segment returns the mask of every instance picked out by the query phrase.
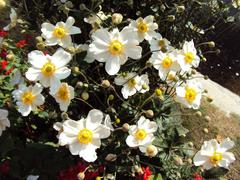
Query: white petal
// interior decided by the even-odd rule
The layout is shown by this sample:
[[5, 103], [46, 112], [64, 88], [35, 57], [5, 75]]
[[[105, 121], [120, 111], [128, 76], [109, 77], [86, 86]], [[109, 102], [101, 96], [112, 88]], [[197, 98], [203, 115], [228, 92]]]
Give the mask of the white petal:
[[104, 126], [111, 130], [112, 132], [114, 129], [112, 125], [111, 120], [111, 119], [109, 115], [106, 115], [104, 122]]
[[222, 156], [224, 160], [226, 160], [230, 162], [231, 163], [235, 161], [236, 160], [234, 154], [230, 152], [224, 152]]
[[201, 155], [201, 152], [199, 150], [194, 157], [193, 160], [195, 166], [200, 166], [204, 164], [205, 162], [209, 161], [209, 158], [210, 157], [206, 156]]
[[83, 146], [83, 145], [78, 142], [74, 142], [76, 143], [69, 144], [69, 149], [72, 155], [78, 155], [81, 150], [82, 150]]
[[75, 135], [70, 135], [67, 133], [62, 132], [61, 134], [60, 132], [60, 134], [58, 138], [59, 138], [59, 142], [58, 142], [60, 146], [64, 146], [68, 144], [78, 143], [77, 139]]
[[80, 28], [76, 27], [77, 26], [72, 26], [71, 28], [70, 26], [69, 32], [71, 35], [80, 34], [81, 32]]
[[43, 105], [44, 103], [45, 98], [40, 94], [36, 96], [33, 103], [37, 106]]
[[134, 136], [130, 135], [129, 135], [126, 140], [126, 144], [130, 147], [137, 147], [138, 146], [138, 142], [136, 138]]
[[47, 57], [42, 53], [44, 52], [37, 50], [33, 50], [35, 51], [31, 51], [28, 55], [28, 61], [36, 68], [41, 69], [44, 64], [47, 63]]
[[59, 48], [53, 55], [51, 60], [52, 62], [56, 67], [57, 68], [63, 67], [63, 66], [67, 65], [72, 58], [71, 54], [64, 50], [65, 49]]
[[54, 46], [58, 44], [58, 39], [54, 36], [52, 37], [48, 39], [47, 38], [45, 42], [47, 46]]
[[105, 68], [106, 72], [110, 75], [114, 75], [117, 74], [120, 69], [120, 58], [117, 56], [113, 57], [115, 58], [111, 58], [106, 61]]
[[59, 45], [65, 48], [67, 48], [71, 46], [72, 46], [72, 39], [70, 35], [66, 35], [65, 37], [61, 39]]
[[84, 128], [84, 121], [82, 120], [77, 121], [71, 120], [66, 120], [65, 122], [64, 120], [63, 127], [64, 133], [68, 134], [70, 136], [75, 136], [75, 138], [77, 134], [78, 136], [79, 131]]
[[57, 78], [53, 76], [53, 77], [50, 78], [50, 91], [56, 91], [57, 88], [61, 85], [61, 81]]
[[71, 16], [69, 16], [66, 21], [65, 25], [69, 28], [72, 26], [73, 26], [74, 22], [75, 24], [75, 19]]
[[50, 78], [48, 77], [43, 76], [40, 80], [40, 82], [43, 86], [44, 87], [49, 87], [50, 85]]
[[41, 93], [43, 88], [42, 87], [39, 83], [37, 83], [33, 86], [32, 91], [33, 95], [37, 95]]
[[70, 69], [66, 67], [62, 67], [62, 68], [57, 69], [55, 73], [55, 76], [56, 78], [61, 80], [66, 78], [71, 74], [71, 70]]
[[100, 110], [94, 109], [92, 110], [90, 110], [86, 119], [86, 128], [87, 128], [94, 131], [95, 129], [99, 127], [103, 119], [103, 114]]
[[133, 45], [129, 46], [129, 45], [125, 47], [125, 52], [129, 58], [130, 57], [133, 59], [137, 59], [141, 58], [142, 54], [141, 54], [142, 52], [142, 48], [139, 46], [131, 46]]
[[34, 68], [30, 67], [32, 68], [29, 68], [25, 75], [26, 75], [26, 78], [31, 81], [37, 81], [41, 79], [42, 77], [41, 70]]
[[97, 155], [91, 144], [88, 144], [85, 148], [81, 150], [79, 154], [81, 158], [82, 157], [85, 161], [89, 162], [93, 162], [97, 159]]
[[228, 138], [224, 139], [220, 144], [220, 147], [222, 150], [224, 152], [234, 147], [235, 144], [234, 141], [231, 141], [230, 138]]
[[94, 131], [93, 134], [94, 132], [94, 138], [102, 139], [105, 138], [109, 137], [111, 133], [109, 128], [105, 127], [105, 126], [100, 124]]
[[31, 106], [27, 105], [22, 104], [24, 103], [18, 102], [17, 101], [18, 111], [24, 116], [28, 116], [30, 113], [32, 109]]
[[43, 23], [42, 26], [41, 30], [43, 34], [43, 36], [47, 38], [48, 39], [52, 37], [52, 34], [54, 30], [55, 26], [49, 23]]

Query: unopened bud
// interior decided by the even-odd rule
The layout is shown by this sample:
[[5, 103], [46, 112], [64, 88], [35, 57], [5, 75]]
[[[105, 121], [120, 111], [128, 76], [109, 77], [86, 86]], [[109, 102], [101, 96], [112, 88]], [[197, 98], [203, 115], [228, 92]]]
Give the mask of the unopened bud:
[[148, 145], [146, 149], [146, 154], [147, 156], [152, 157], [156, 156], [158, 152], [157, 147], [153, 145]]
[[34, 39], [36, 39], [37, 43], [42, 43], [43, 42], [43, 38], [40, 36], [38, 36]]
[[89, 99], [89, 93], [85, 91], [81, 94], [81, 98], [86, 101]]
[[198, 117], [202, 117], [202, 115], [201, 111], [197, 111], [196, 114]]
[[101, 84], [103, 88], [107, 88], [110, 87], [110, 82], [107, 80], [103, 80]]
[[79, 74], [80, 69], [79, 71], [79, 67], [75, 66], [72, 68], [73, 73], [77, 74], [78, 72]]
[[174, 160], [175, 164], [180, 166], [183, 165], [183, 161], [181, 157], [177, 156], [173, 158], [175, 159]]
[[79, 9], [82, 10], [86, 10], [87, 9], [85, 4], [83, 3], [82, 2], [79, 6]]
[[217, 48], [216, 53], [218, 56], [221, 52], [221, 50], [219, 49], [218, 50]]
[[205, 57], [201, 59], [203, 62], [206, 62], [207, 60]]
[[188, 144], [191, 148], [192, 147], [194, 146], [193, 142], [189, 141], [191, 142], [188, 142]]
[[206, 74], [204, 77], [205, 80], [208, 80], [209, 78]]
[[117, 155], [115, 154], [108, 154], [105, 159], [107, 161], [115, 161], [117, 159]]
[[210, 116], [205, 116], [204, 119], [208, 122], [210, 122], [211, 119]]
[[136, 165], [134, 167], [135, 171], [139, 174], [143, 174], [142, 168]]
[[123, 18], [122, 14], [118, 13], [114, 13], [112, 16], [112, 20], [113, 24], [120, 24], [122, 22]]
[[76, 54], [76, 50], [72, 45], [70, 48], [69, 46], [67, 50], [72, 54]]
[[197, 72], [195, 69], [192, 69], [191, 72], [194, 76]]
[[127, 123], [124, 123], [122, 127], [122, 129], [124, 132], [128, 132], [130, 127], [131, 126]]
[[79, 172], [77, 176], [78, 180], [84, 180], [85, 176], [85, 173], [84, 172], [80, 172], [80, 174]]
[[203, 129], [204, 133], [207, 133], [205, 134], [209, 133], [209, 130], [207, 128], [205, 128]]
[[153, 118], [154, 114], [153, 110], [149, 110], [145, 111], [145, 113], [146, 117], [151, 118]]
[[214, 100], [210, 97], [207, 97], [206, 100], [210, 103]]
[[214, 48], [215, 46], [215, 42], [211, 41], [209, 42], [208, 43], [209, 47]]
[[65, 112], [64, 111], [61, 115], [61, 117], [63, 120], [67, 120], [68, 118], [68, 114]]
[[204, 89], [204, 93], [208, 93], [208, 90], [206, 89]]
[[36, 46], [38, 50], [44, 50], [46, 46], [45, 45], [42, 41], [41, 43], [37, 43]]
[[192, 159], [190, 158], [188, 158], [187, 161], [189, 164], [192, 164]]
[[11, 53], [7, 55], [6, 58], [8, 61], [13, 61], [14, 59], [14, 55], [15, 54]]
[[88, 88], [90, 86], [86, 83], [84, 83], [83, 86], [84, 88]]
[[79, 88], [83, 87], [83, 82], [79, 81], [78, 83], [77, 81], [76, 87]]
[[108, 98], [110, 102], [111, 101], [114, 99], [114, 95], [112, 94], [110, 94]]
[[116, 118], [115, 120], [116, 124], [119, 124], [121, 122], [120, 118]]
[[175, 16], [174, 15], [170, 15], [167, 17], [167, 21], [171, 22], [175, 21]]
[[163, 94], [161, 89], [160, 88], [156, 88], [158, 89], [155, 89], [155, 92], [156, 96], [162, 96], [162, 94]]
[[142, 88], [144, 90], [146, 90], [150, 87], [148, 85], [144, 84], [143, 83]]
[[5, 0], [0, 0], [0, 9], [2, 9], [6, 7], [6, 3]]
[[2, 48], [5, 49], [6, 49], [10, 46], [9, 45], [7, 42], [3, 42], [2, 44]]

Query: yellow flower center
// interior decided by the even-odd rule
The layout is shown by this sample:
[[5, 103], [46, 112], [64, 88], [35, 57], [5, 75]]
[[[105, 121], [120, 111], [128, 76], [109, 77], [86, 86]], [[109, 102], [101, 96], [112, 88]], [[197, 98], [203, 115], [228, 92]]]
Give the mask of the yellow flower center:
[[159, 40], [158, 44], [160, 48], [164, 47], [165, 45], [165, 41], [163, 40]]
[[146, 33], [148, 30], [149, 29], [147, 24], [142, 21], [140, 21], [137, 26], [139, 32], [142, 33]]
[[187, 86], [185, 93], [185, 99], [190, 103], [191, 103], [196, 99], [197, 93], [195, 89], [191, 88], [188, 88]]
[[79, 143], [83, 144], [87, 144], [91, 142], [92, 142], [92, 140], [93, 136], [92, 131], [91, 131], [86, 128], [85, 128], [81, 130], [78, 134], [77, 138], [79, 142]]
[[167, 69], [170, 68], [173, 63], [173, 61], [170, 57], [166, 57], [162, 62], [162, 66]]
[[46, 63], [45, 63], [41, 69], [42, 74], [49, 77], [53, 75], [56, 69], [55, 65], [49, 61]]
[[214, 152], [213, 156], [210, 157], [210, 160], [212, 164], [217, 165], [220, 160], [221, 162], [222, 158], [222, 153], [216, 152]]
[[128, 81], [128, 85], [132, 88], [134, 88], [135, 87], [137, 83], [135, 79], [131, 79]]
[[147, 134], [145, 130], [143, 129], [138, 129], [135, 134], [135, 138], [138, 140], [142, 140], [146, 138]]
[[35, 101], [35, 96], [31, 93], [33, 92], [24, 92], [21, 98], [23, 103], [23, 104], [28, 105], [34, 104], [33, 103], [34, 99]]
[[185, 54], [185, 62], [187, 63], [191, 63], [193, 61], [194, 57], [193, 53], [189, 52]]
[[117, 40], [113, 40], [109, 45], [109, 52], [113, 55], [118, 55], [122, 54], [124, 50], [124, 46], [121, 42]]
[[66, 84], [62, 84], [60, 88], [59, 88], [57, 93], [57, 97], [62, 100], [65, 101], [69, 100], [70, 96], [70, 93], [67, 85]]
[[66, 28], [60, 27], [56, 27], [53, 32], [53, 34], [56, 38], [60, 38], [60, 39], [65, 37], [67, 33], [65, 29]]

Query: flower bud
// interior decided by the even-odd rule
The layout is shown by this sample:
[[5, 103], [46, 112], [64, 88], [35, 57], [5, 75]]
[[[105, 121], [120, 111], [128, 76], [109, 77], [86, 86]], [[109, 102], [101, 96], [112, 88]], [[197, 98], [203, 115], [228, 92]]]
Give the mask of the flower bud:
[[110, 94], [108, 98], [110, 102], [111, 101], [114, 99], [114, 95]]
[[79, 88], [83, 87], [83, 82], [79, 81], [78, 83], [77, 81], [76, 87]]
[[181, 6], [177, 6], [177, 13], [181, 13], [185, 11], [185, 6], [183, 5]]
[[68, 118], [68, 114], [65, 112], [64, 111], [61, 115], [61, 117], [63, 120], [67, 120]]
[[151, 118], [153, 118], [154, 114], [153, 110], [149, 110], [145, 111], [145, 113], [146, 117]]
[[3, 42], [2, 44], [2, 48], [5, 49], [6, 49], [10, 46], [9, 45], [7, 42]]
[[76, 54], [76, 50], [72, 45], [70, 48], [69, 46], [67, 50], [72, 54]]
[[188, 158], [187, 161], [189, 164], [192, 164], [192, 159], [190, 158]]
[[112, 161], [112, 162], [116, 160], [117, 159], [117, 155], [115, 154], [108, 154], [105, 158], [106, 161]]
[[6, 3], [5, 0], [0, 0], [0, 9], [2, 9], [6, 7]]
[[101, 180], [101, 178], [102, 177], [98, 176], [97, 175], [96, 180]]
[[215, 46], [215, 42], [211, 41], [209, 42], [208, 43], [209, 47], [214, 48]]
[[204, 133], [207, 133], [205, 134], [209, 133], [209, 130], [207, 128], [205, 128], [203, 129]]
[[110, 87], [110, 82], [107, 80], [103, 80], [101, 84], [101, 85], [103, 88], [107, 88]]
[[177, 156], [173, 158], [175, 159], [174, 160], [175, 164], [180, 166], [183, 165], [183, 161], [181, 157]]
[[204, 89], [204, 93], [208, 93], [208, 90], [206, 89]]
[[78, 172], [77, 179], [80, 180], [84, 180], [85, 176], [85, 173], [84, 172], [80, 172], [79, 174]]
[[44, 50], [45, 49], [45, 45], [42, 41], [41, 43], [37, 43], [36, 46], [38, 50]]
[[40, 36], [38, 36], [34, 39], [36, 39], [37, 43], [42, 43], [43, 42], [43, 38]]
[[143, 90], [147, 90], [148, 89], [148, 85], [144, 84], [143, 83], [142, 88]]
[[218, 50], [217, 48], [216, 53], [218, 56], [221, 52], [221, 50], [219, 49]]
[[139, 174], [143, 174], [142, 168], [136, 165], [134, 167], [135, 171]]
[[198, 117], [202, 117], [202, 115], [201, 111], [197, 111], [196, 114]]
[[124, 132], [128, 132], [130, 127], [131, 126], [127, 123], [124, 123], [122, 127], [122, 128]]
[[207, 97], [206, 100], [210, 103], [214, 100], [210, 97]]
[[89, 99], [89, 93], [85, 91], [81, 94], [81, 98], [86, 101]]
[[79, 67], [75, 66], [72, 68], [73, 73], [77, 74], [78, 72], [79, 74], [80, 69], [79, 71]]
[[146, 154], [147, 156], [152, 157], [156, 156], [158, 152], [157, 147], [153, 145], [148, 145], [146, 149]]
[[79, 6], [79, 9], [82, 10], [82, 11], [87, 9], [85, 4], [83, 3], [82, 2]]
[[115, 120], [116, 124], [119, 124], [121, 122], [120, 118], [116, 118]]
[[197, 72], [195, 69], [192, 69], [191, 72], [194, 76]]
[[168, 15], [167, 20], [167, 21], [171, 22], [175, 21], [175, 16], [173, 15]]
[[205, 57], [201, 59], [203, 62], [206, 62], [207, 60]]
[[9, 61], [13, 61], [14, 59], [14, 54], [13, 53], [9, 53], [6, 57], [7, 60]]
[[116, 24], [117, 25], [121, 23], [123, 19], [123, 18], [122, 14], [118, 13], [114, 13], [112, 16], [112, 20], [113, 24]]
[[210, 122], [211, 119], [210, 116], [205, 116], [204, 119], [208, 122]]
[[83, 86], [84, 88], [88, 88], [90, 86], [86, 83], [84, 83]]
[[191, 148], [192, 147], [194, 146], [193, 142], [189, 141], [191, 142], [188, 142], [188, 144]]
[[156, 88], [155, 91], [156, 96], [159, 96], [157, 97], [162, 96], [162, 94], [163, 94], [161, 89], [160, 88]]
[[204, 77], [205, 80], [208, 80], [209, 78], [206, 74]]

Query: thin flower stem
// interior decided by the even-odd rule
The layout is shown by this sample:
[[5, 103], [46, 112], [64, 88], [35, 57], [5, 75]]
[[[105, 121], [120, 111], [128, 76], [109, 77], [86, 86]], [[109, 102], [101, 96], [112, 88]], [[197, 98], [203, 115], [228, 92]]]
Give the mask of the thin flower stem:
[[76, 97], [74, 98], [76, 99], [83, 102], [87, 105], [93, 109], [95, 109], [93, 106], [86, 101], [80, 98]]

